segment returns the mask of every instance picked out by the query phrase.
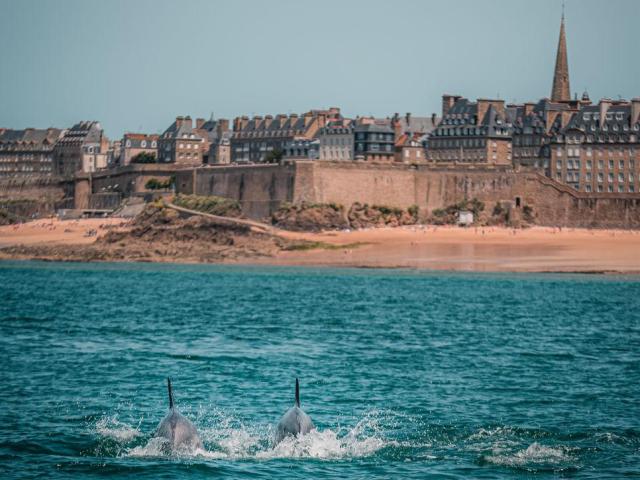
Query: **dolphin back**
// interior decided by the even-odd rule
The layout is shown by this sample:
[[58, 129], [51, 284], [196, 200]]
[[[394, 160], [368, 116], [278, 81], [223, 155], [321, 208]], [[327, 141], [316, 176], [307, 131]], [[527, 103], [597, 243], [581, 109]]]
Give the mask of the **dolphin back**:
[[286, 412], [279, 422], [276, 429], [275, 440], [278, 443], [288, 436], [294, 436], [303, 435], [308, 433], [315, 428], [314, 424], [309, 415], [305, 413], [302, 409], [295, 405]]
[[177, 448], [183, 446], [194, 448], [202, 448], [202, 442], [194, 425], [174, 408], [172, 408], [165, 418], [160, 423], [154, 436], [163, 438], [169, 442], [172, 448]]

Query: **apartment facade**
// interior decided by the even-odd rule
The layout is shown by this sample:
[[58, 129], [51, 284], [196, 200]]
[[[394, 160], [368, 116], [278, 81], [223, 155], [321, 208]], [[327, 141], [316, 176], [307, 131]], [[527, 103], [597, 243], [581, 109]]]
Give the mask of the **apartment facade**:
[[573, 115], [568, 125], [552, 137], [551, 144], [551, 160], [546, 175], [579, 191], [605, 193], [638, 193], [640, 189], [639, 179], [640, 169], [640, 98], [635, 98], [631, 101], [602, 99], [597, 105], [584, 105]]
[[178, 116], [174, 122], [158, 137], [158, 158], [160, 163], [173, 163], [183, 166], [197, 166], [202, 165], [205, 146], [205, 140], [193, 129], [193, 122], [190, 116]]
[[22, 130], [0, 129], [0, 177], [5, 177], [21, 175], [41, 175], [50, 176], [53, 172], [53, 156], [54, 146], [64, 134], [64, 130], [54, 128], [40, 129], [27, 128]]
[[320, 129], [317, 136], [319, 144], [319, 159], [327, 161], [353, 161], [354, 157], [354, 129], [353, 122], [349, 119], [343, 119], [339, 121], [330, 122], [324, 127]]
[[231, 138], [231, 161], [235, 163], [263, 163], [272, 159], [282, 157], [288, 143], [298, 139], [311, 139], [315, 138], [320, 129], [325, 126], [328, 122], [341, 120], [340, 108], [331, 108], [327, 110], [312, 110], [301, 115], [295, 114], [286, 115], [282, 114], [277, 115], [255, 116], [251, 119], [246, 116], [235, 118], [233, 124], [233, 132]]
[[442, 120], [429, 137], [428, 160], [434, 163], [444, 164], [493, 165], [512, 165], [512, 142], [513, 126], [510, 112], [506, 110], [504, 100], [479, 99], [474, 103], [460, 96], [444, 95], [443, 100]]
[[157, 160], [158, 156], [158, 140], [159, 136], [155, 134], [129, 133], [125, 133], [120, 145], [120, 151], [121, 165], [129, 165], [140, 153], [146, 153], [154, 156]]
[[109, 141], [98, 121], [82, 121], [67, 130], [54, 146], [53, 158], [55, 174], [67, 178], [74, 176], [78, 172], [93, 172], [107, 168], [108, 160], [107, 152], [109, 148]]

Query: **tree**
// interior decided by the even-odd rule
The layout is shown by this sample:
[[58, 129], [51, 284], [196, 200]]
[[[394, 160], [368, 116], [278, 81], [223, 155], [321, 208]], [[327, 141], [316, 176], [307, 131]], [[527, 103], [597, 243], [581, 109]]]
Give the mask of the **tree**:
[[155, 153], [146, 152], [142, 152], [133, 157], [131, 161], [133, 163], [145, 164], [152, 163], [156, 163], [156, 157]]
[[268, 163], [278, 163], [282, 160], [283, 156], [283, 152], [280, 148], [276, 148], [272, 150], [265, 156], [265, 162]]

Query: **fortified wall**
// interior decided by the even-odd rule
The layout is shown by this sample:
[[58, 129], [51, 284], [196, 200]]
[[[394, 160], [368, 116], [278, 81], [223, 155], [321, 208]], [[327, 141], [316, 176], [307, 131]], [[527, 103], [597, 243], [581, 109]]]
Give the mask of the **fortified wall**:
[[348, 208], [355, 202], [406, 208], [415, 204], [424, 212], [474, 198], [484, 202], [489, 212], [497, 202], [507, 202], [517, 209], [529, 208], [537, 224], [553, 226], [609, 228], [640, 228], [640, 196], [636, 194], [604, 193], [588, 194], [576, 191], [536, 172], [520, 172], [507, 168], [473, 168], [465, 167], [435, 168], [425, 165], [418, 166], [332, 162], [316, 162], [281, 165], [207, 167], [180, 171], [176, 175], [176, 191], [180, 193], [223, 196], [237, 200], [242, 204], [245, 214], [253, 218], [264, 218], [277, 209], [282, 202], [338, 203]]
[[65, 206], [63, 200], [68, 193], [73, 190], [73, 183], [61, 183], [58, 177], [34, 175], [23, 175], [10, 178], [4, 178], [0, 180], [0, 209], [5, 210], [19, 218], [27, 219], [36, 216], [46, 216], [54, 213], [56, 209]]

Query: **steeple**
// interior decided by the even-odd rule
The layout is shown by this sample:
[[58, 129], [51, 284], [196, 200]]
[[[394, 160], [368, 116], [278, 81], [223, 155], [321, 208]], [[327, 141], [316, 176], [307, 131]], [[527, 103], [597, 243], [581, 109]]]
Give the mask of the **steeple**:
[[564, 19], [564, 4], [563, 9], [558, 46], [556, 60], [551, 98], [552, 101], [567, 101], [571, 100], [567, 52]]

